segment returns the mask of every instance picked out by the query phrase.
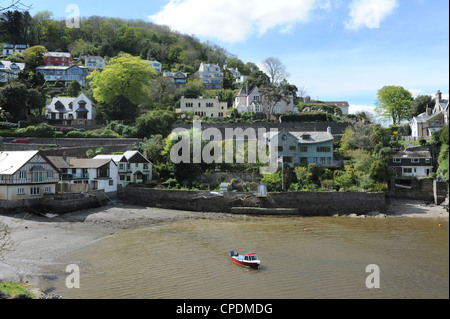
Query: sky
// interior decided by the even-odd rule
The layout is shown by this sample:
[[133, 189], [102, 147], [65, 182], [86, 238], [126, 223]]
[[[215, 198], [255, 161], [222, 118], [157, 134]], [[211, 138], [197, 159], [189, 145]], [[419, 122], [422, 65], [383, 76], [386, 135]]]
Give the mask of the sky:
[[350, 112], [373, 111], [378, 90], [387, 85], [402, 86], [414, 95], [435, 94], [439, 89], [447, 98], [449, 90], [449, 0], [235, 0], [131, 0], [127, 2], [114, 0], [103, 1], [73, 0], [22, 0], [26, 4], [32, 4], [31, 14], [46, 10], [52, 11], [55, 18], [64, 19], [74, 11], [66, 10], [68, 5], [74, 4], [79, 8], [80, 16], [86, 17], [94, 15], [130, 19], [138, 19], [168, 26], [175, 31], [195, 36], [202, 42], [209, 41], [218, 45], [245, 62], [252, 62], [258, 65], [267, 57], [278, 57], [289, 72], [288, 82], [306, 90], [306, 94], [313, 99], [324, 101], [347, 101], [350, 105]]

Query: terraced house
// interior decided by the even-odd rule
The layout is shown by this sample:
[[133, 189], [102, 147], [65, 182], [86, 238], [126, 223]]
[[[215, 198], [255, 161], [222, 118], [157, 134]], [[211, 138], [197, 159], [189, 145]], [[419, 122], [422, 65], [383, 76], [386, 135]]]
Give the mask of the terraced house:
[[138, 151], [128, 151], [124, 153], [119, 155], [110, 154], [100, 155], [95, 156], [94, 159], [106, 159], [113, 160], [118, 167], [118, 185], [125, 187], [131, 183], [141, 183], [151, 181], [153, 177], [152, 173], [153, 165], [151, 161]]

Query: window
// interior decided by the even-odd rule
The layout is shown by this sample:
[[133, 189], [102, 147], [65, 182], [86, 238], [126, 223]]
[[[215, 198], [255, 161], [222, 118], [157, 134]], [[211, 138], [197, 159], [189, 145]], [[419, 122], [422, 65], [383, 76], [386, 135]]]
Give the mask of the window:
[[26, 179], [27, 177], [27, 172], [25, 171], [20, 171], [19, 174], [19, 179]]
[[45, 187], [45, 192], [46, 194], [50, 194], [51, 192], [51, 187]]
[[35, 196], [40, 195], [40, 188], [38, 187], [31, 187], [30, 190], [30, 195]]
[[403, 171], [403, 173], [408, 174], [412, 173], [412, 169], [410, 168], [404, 168]]
[[430, 163], [432, 161], [429, 159], [425, 159], [425, 163]]
[[306, 153], [307, 151], [308, 153], [308, 147], [306, 146], [300, 146], [300, 152]]
[[417, 158], [412, 158], [411, 161], [411, 163], [419, 163], [420, 160]]
[[125, 181], [125, 175], [120, 175], [120, 181]]
[[113, 180], [109, 180], [109, 186], [114, 186], [114, 181]]
[[32, 182], [35, 183], [44, 182], [45, 180], [45, 172], [42, 171], [32, 172]]
[[320, 159], [320, 163], [321, 165], [325, 165], [326, 163], [326, 158], [325, 157], [321, 157]]
[[308, 161], [306, 157], [301, 157], [300, 160], [300, 165], [302, 166], [306, 166], [308, 165]]
[[331, 147], [329, 146], [318, 146], [317, 148], [317, 152], [331, 152]]
[[278, 146], [277, 148], [279, 152], [282, 152], [283, 150], [283, 146]]
[[282, 140], [287, 140], [287, 135], [283, 135], [282, 138]]
[[401, 163], [401, 159], [399, 158], [393, 158], [393, 163]]
[[25, 189], [23, 188], [18, 188], [17, 190], [17, 194], [20, 195], [24, 195], [25, 193]]
[[291, 146], [288, 148], [292, 151], [295, 151], [296, 150], [296, 146]]

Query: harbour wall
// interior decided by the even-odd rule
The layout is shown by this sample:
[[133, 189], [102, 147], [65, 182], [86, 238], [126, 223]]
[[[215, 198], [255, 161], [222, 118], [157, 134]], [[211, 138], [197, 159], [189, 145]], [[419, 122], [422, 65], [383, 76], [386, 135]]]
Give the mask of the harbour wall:
[[118, 193], [119, 199], [127, 204], [161, 208], [179, 210], [183, 210], [203, 212], [242, 213], [260, 215], [275, 215], [326, 216], [354, 214], [360, 215], [375, 212], [385, 213], [387, 206], [385, 193], [318, 192], [269, 193], [263, 197], [247, 192], [227, 192], [220, 196], [211, 195], [209, 191], [164, 190], [141, 188], [127, 188], [121, 189]]

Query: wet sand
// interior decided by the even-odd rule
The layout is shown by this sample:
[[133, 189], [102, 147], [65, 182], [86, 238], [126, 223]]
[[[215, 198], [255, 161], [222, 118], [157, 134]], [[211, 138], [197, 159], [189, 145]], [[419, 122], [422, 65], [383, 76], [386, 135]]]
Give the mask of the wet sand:
[[[115, 232], [125, 229], [134, 229], [187, 219], [242, 219], [246, 216], [215, 213], [205, 213], [182, 211], [124, 205], [119, 202], [105, 207], [67, 214], [62, 216], [39, 216], [23, 213], [12, 216], [0, 215], [0, 225], [7, 225], [11, 233], [7, 238], [7, 245], [0, 253], [0, 281], [20, 281], [38, 285], [39, 277], [48, 275], [43, 269], [56, 264], [58, 259], [70, 253], [113, 235]], [[423, 201], [400, 200], [392, 200], [387, 212], [388, 217], [448, 218], [449, 214], [442, 206], [428, 205]]]

